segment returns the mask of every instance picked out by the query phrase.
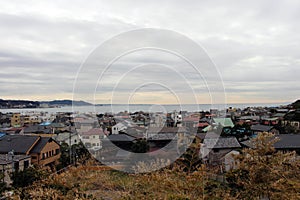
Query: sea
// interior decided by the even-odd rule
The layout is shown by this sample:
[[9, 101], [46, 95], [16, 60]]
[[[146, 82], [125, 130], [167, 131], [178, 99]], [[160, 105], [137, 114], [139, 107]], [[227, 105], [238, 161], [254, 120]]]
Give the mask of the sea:
[[287, 105], [289, 103], [249, 103], [247, 104], [226, 104], [228, 105], [220, 104], [178, 104], [174, 105], [142, 104], [111, 104], [113, 105], [108, 104], [93, 106], [68, 106], [49, 108], [35, 108], [13, 109], [0, 109], [0, 113], [22, 113], [22, 114], [35, 112], [34, 113], [46, 112], [45, 113], [71, 112], [76, 113], [97, 113], [95, 114], [104, 113], [114, 113], [114, 114], [125, 111], [130, 112], [136, 112], [140, 111], [147, 112], [162, 112], [164, 113], [176, 111], [185, 111], [189, 112], [204, 111], [208, 111], [211, 109], [225, 110], [230, 107], [243, 109], [249, 107], [275, 107], [283, 105]]

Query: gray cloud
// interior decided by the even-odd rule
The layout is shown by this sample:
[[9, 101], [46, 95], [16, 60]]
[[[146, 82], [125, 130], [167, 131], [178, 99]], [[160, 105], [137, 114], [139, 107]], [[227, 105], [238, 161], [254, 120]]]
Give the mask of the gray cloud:
[[[300, 41], [299, 2], [294, 0], [280, 1], [213, 1], [176, 1], [172, 0], [160, 2], [152, 1], [90, 1], [87, 5], [83, 0], [73, 1], [28, 1], [24, 3], [13, 1], [0, 1], [0, 80], [1, 85], [0, 90], [2, 97], [21, 97], [38, 99], [71, 98], [76, 73], [86, 57], [101, 43], [117, 34], [134, 29], [147, 27], [168, 29], [176, 31], [191, 38], [202, 46], [217, 66], [223, 78], [228, 100], [234, 102], [256, 101], [291, 101], [299, 97], [300, 81], [298, 77], [300, 68], [300, 52], [298, 41]], [[133, 66], [140, 64], [161, 63], [174, 67], [186, 77], [199, 93], [205, 93], [207, 89], [202, 78], [177, 59], [169, 55], [145, 53], [140, 55], [129, 56], [114, 65], [114, 70], [107, 74], [104, 85], [100, 87], [103, 92], [109, 92], [113, 86], [114, 80]], [[165, 70], [155, 68], [146, 70], [149, 80], [163, 80], [180, 93], [185, 91], [186, 86], [183, 81], [178, 81], [178, 76]], [[137, 77], [144, 77], [146, 72], [136, 70], [126, 78], [117, 89], [121, 92], [131, 91], [136, 84], [142, 82]], [[90, 74], [82, 74], [82, 84], [87, 88], [94, 88], [97, 83], [91, 81]], [[217, 74], [207, 74], [205, 78], [213, 82], [218, 80]], [[145, 91], [159, 91], [163, 88], [149, 87]], [[153, 39], [160, 43], [166, 43], [158, 38], [153, 34]], [[111, 48], [112, 53], [120, 47], [116, 45]], [[222, 91], [222, 88], [215, 88], [215, 91]], [[95, 75], [99, 76], [98, 71]]]

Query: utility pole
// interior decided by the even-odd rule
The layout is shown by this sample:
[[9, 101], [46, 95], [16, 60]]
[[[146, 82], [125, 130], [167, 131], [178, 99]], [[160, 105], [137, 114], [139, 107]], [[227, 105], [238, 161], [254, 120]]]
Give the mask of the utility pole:
[[69, 126], [69, 154], [70, 164], [72, 164], [72, 150], [71, 137], [71, 126]]

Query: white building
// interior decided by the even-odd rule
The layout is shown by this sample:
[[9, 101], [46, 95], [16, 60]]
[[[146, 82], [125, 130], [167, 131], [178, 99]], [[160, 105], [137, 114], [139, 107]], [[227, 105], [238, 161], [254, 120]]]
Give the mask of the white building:
[[83, 143], [87, 149], [89, 149], [98, 150], [102, 148], [102, 141], [108, 134], [108, 132], [103, 130], [102, 128], [94, 128], [92, 129], [88, 130], [90, 131], [80, 133], [80, 138]]

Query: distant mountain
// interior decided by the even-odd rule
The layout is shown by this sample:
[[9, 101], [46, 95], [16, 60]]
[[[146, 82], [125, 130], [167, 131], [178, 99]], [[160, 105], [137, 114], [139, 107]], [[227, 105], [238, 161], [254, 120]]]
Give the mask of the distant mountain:
[[90, 106], [94, 104], [92, 104], [84, 101], [80, 101], [64, 100], [55, 100], [51, 101], [44, 101], [39, 103], [44, 103], [49, 105], [50, 106], [73, 106], [71, 105], [78, 106]]
[[36, 101], [22, 100], [6, 100], [0, 99], [0, 107], [3, 108], [36, 108], [40, 106], [40, 102]]

